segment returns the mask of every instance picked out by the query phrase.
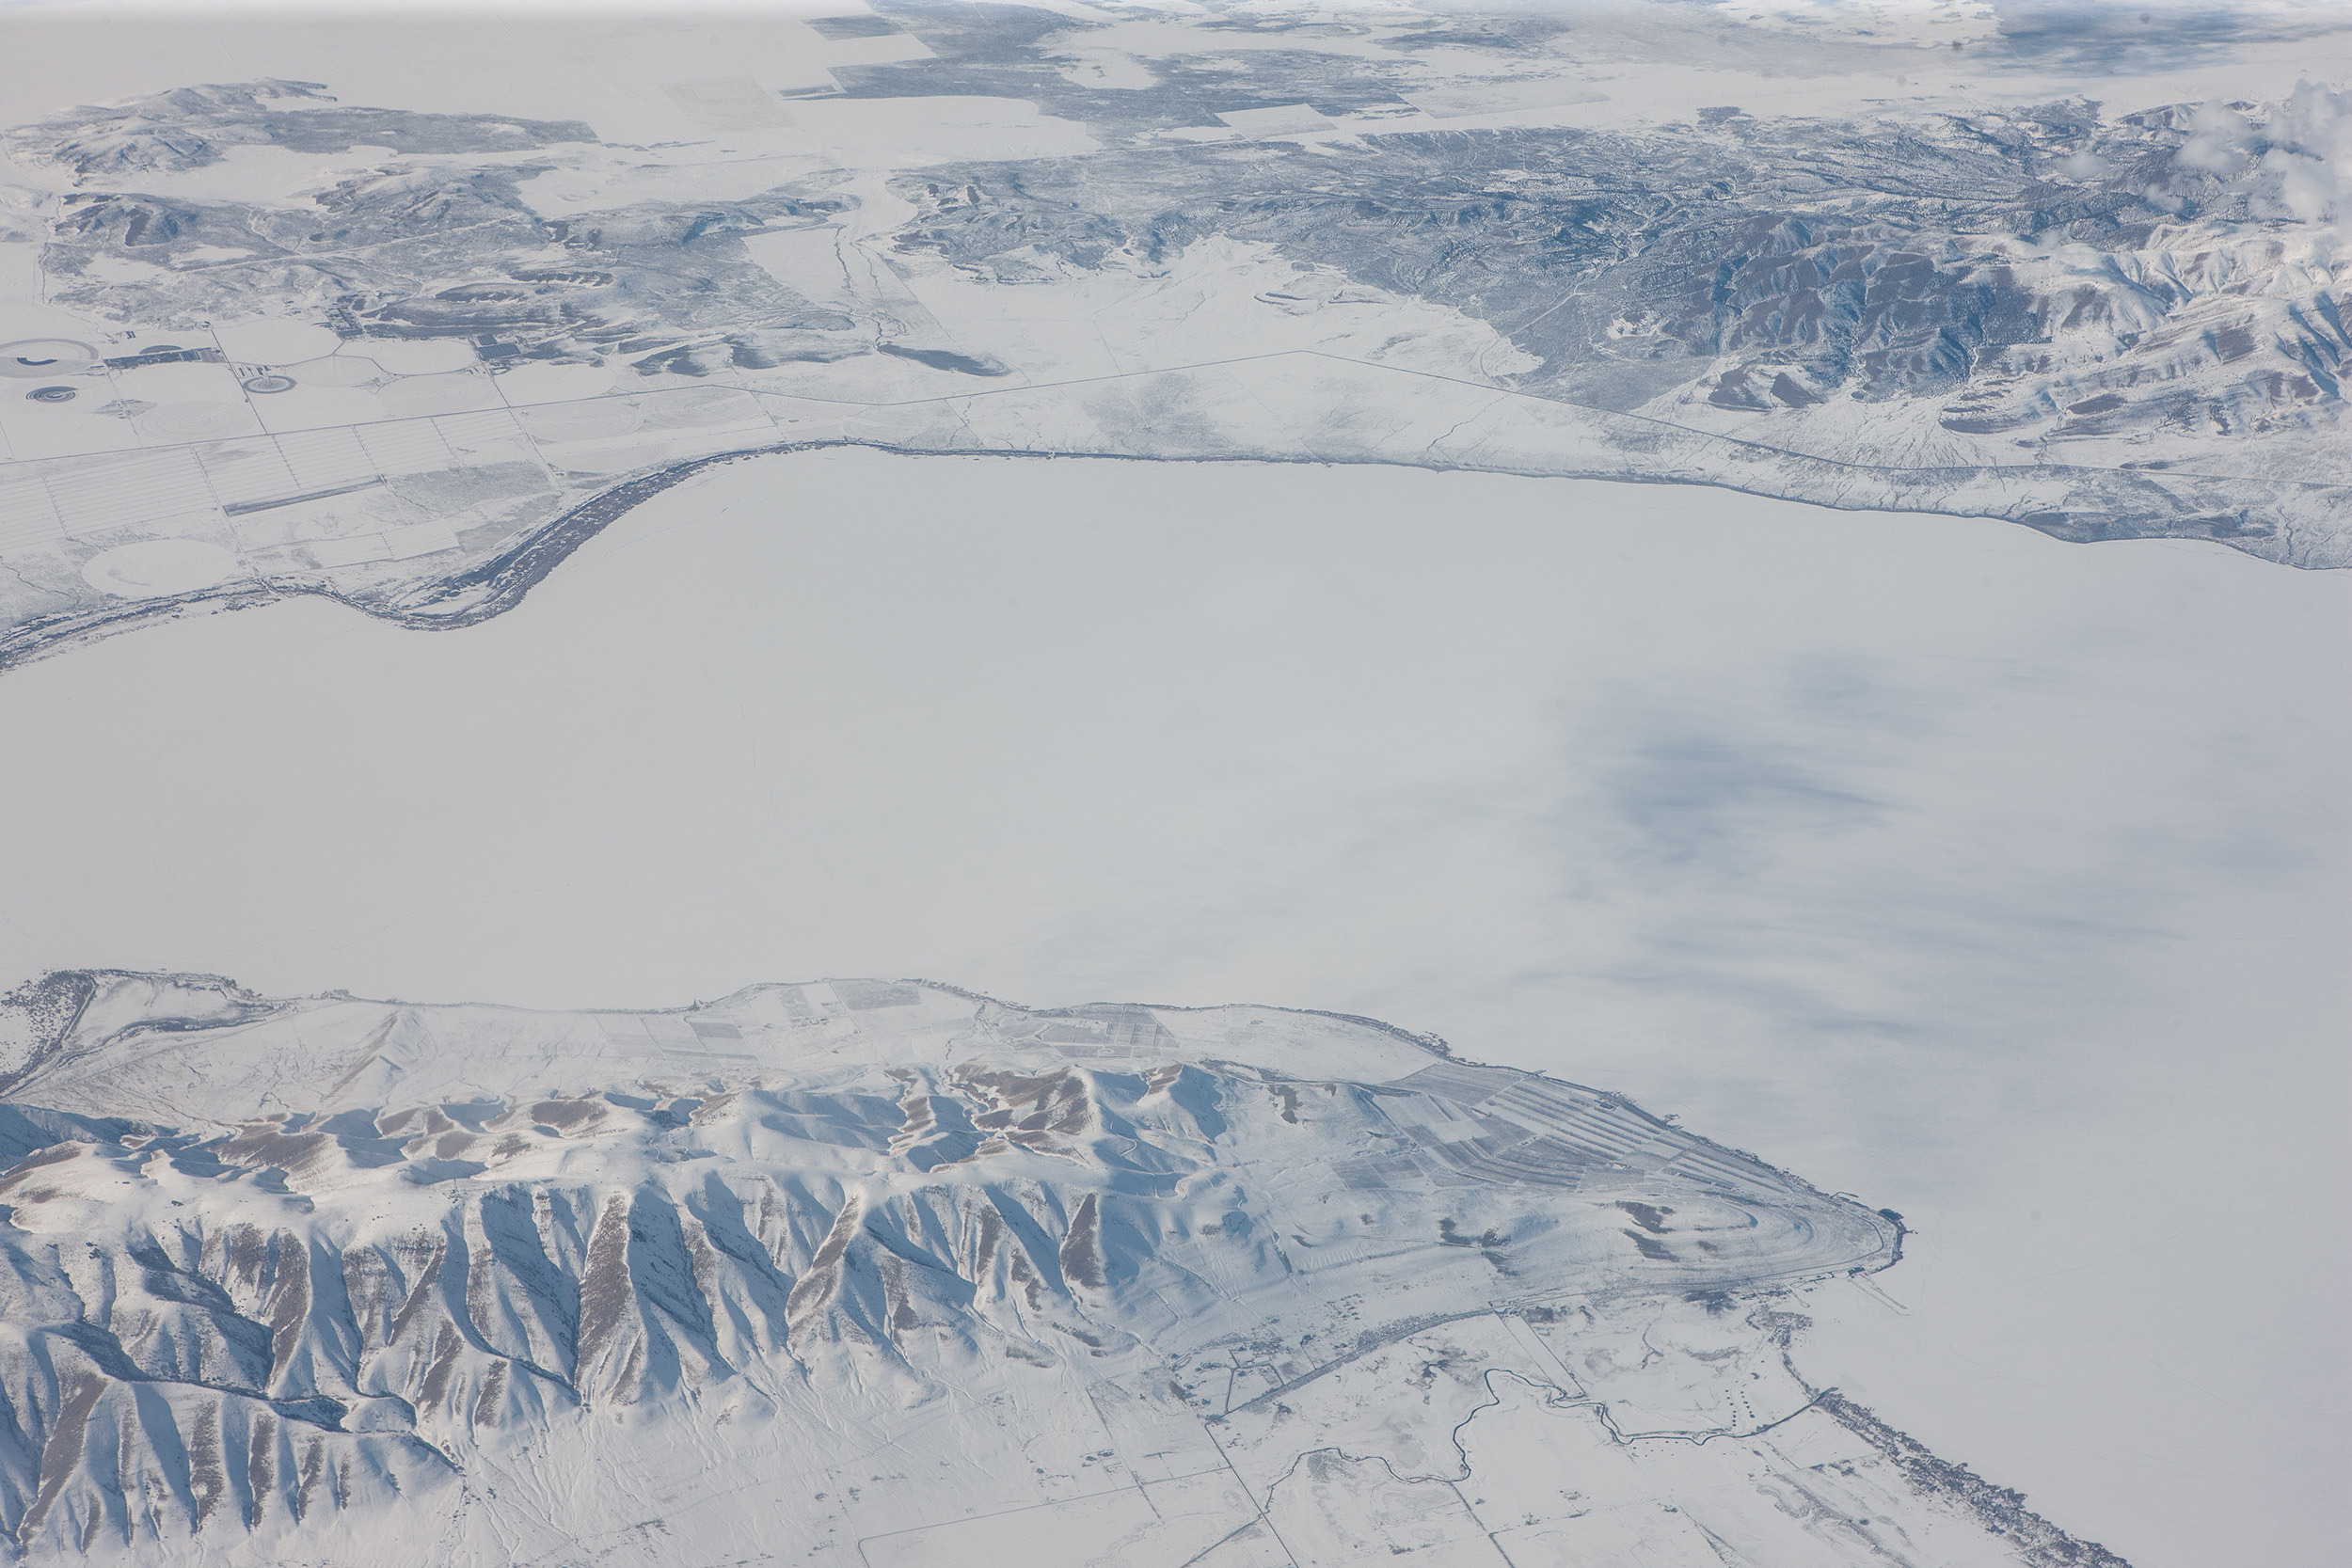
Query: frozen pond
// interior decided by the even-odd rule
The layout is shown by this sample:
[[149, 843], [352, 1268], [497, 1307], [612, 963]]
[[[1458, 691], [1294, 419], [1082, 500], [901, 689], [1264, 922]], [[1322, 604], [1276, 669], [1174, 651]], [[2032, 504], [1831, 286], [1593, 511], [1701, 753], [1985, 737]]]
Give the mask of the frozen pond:
[[1919, 1233], [1883, 1285], [1905, 1312], [1841, 1288], [1818, 1293], [1804, 1370], [2141, 1568], [2328, 1560], [2321, 1497], [2343, 1473], [2344, 990], [2352, 787], [2352, 577], [2299, 574], [2206, 544], [2061, 545], [2009, 524], [1828, 512], [1727, 493], [1375, 469], [898, 458], [840, 451], [718, 468], [628, 515], [506, 617], [457, 634], [405, 633], [317, 603], [152, 628], [0, 678], [10, 758], [0, 851], [12, 888], [0, 932], [11, 976], [68, 964], [217, 971], [261, 990], [574, 1006], [669, 1006], [763, 979], [918, 974], [1029, 1003], [1256, 1001], [1365, 1014], [1447, 1036], [1459, 1053], [1608, 1086], [1819, 1183], [1901, 1211]]

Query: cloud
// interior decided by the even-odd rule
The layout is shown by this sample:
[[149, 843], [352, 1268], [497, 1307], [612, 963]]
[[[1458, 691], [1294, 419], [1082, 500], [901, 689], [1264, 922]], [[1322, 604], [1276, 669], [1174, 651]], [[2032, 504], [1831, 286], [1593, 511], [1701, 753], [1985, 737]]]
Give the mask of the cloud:
[[2212, 102], [2197, 108], [2189, 118], [2188, 135], [2173, 155], [2176, 195], [2210, 181], [2246, 198], [2250, 216], [2314, 223], [2333, 221], [2347, 214], [2347, 170], [2352, 170], [2352, 92], [2301, 81], [2284, 102], [2248, 107]]

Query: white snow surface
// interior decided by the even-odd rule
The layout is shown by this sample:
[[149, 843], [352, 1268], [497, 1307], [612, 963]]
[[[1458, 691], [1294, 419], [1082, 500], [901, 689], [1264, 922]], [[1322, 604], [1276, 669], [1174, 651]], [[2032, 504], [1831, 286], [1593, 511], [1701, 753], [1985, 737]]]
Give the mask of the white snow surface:
[[1463, 1052], [1620, 1091], [1918, 1226], [1883, 1292], [1814, 1291], [1800, 1367], [2142, 1568], [2233, 1560], [2326, 1564], [2342, 1361], [2330, 1307], [2344, 1275], [2326, 1217], [2342, 1180], [2342, 995], [2326, 962], [2345, 927], [2345, 752], [2346, 578], [2281, 571], [2218, 546], [2140, 542], [2086, 550], [1991, 522], [1867, 517], [1697, 491], [1347, 469], [917, 460], [842, 451], [736, 467], [630, 515], [521, 613], [462, 637], [421, 637], [317, 603], [183, 624], [13, 673], [0, 707], [40, 760], [11, 779], [4, 949], [56, 969], [116, 954], [145, 967], [236, 973], [265, 990], [658, 1008], [779, 972], [934, 974], [1029, 1001], [1251, 998], [1378, 1016], [1449, 1036]]
[[[1266, 1010], [1020, 1014], [939, 989], [762, 988], [689, 1013], [563, 1014], [247, 997], [220, 983], [109, 975], [56, 1055], [38, 1016], [0, 1017], [14, 1101], [0, 1513], [29, 1556], [243, 1561], [1160, 1561], [1803, 1562], [2087, 1552], [1804, 1381], [1807, 1343], [1883, 1415], [2146, 1563], [2331, 1560], [2315, 1485], [2340, 1458], [2342, 1247], [2328, 1241], [2342, 998], [2318, 981], [2342, 936], [2342, 639], [2328, 586], [2259, 584], [2198, 545], [2106, 546], [2098, 571], [1917, 511], [1999, 516], [2094, 538], [2163, 489], [2193, 531], [2303, 566], [2344, 563], [2346, 31], [2328, 6], [2136, 7], [2099, 26], [2040, 6], [1803, 4], [1581, 9], [1561, 36], [1499, 50], [1461, 8], [1053, 7], [1073, 24], [1040, 53], [1071, 81], [1126, 92], [1257, 57], [1407, 71], [1394, 106], [1244, 97], [1151, 147], [1359, 166], [1402, 132], [1634, 131], [1683, 149], [1811, 116], [1962, 145], [2076, 103], [2162, 155], [2050, 161], [2036, 202], [2126, 198], [2176, 217], [2096, 246], [1954, 230], [1914, 261], [2031, 304], [2037, 333], [1975, 361], [1961, 397], [1831, 398], [1789, 342], [1729, 351], [1639, 403], [1596, 409], [1527, 390], [1542, 361], [1482, 316], [1225, 232], [1088, 269], [1038, 244], [958, 265], [898, 239], [968, 214], [944, 166], [1083, 163], [1112, 139], [1020, 97], [836, 95], [931, 48], [873, 14], [286, 16], [59, 6], [10, 12], [0, 71], [10, 127], [210, 84], [283, 77], [399, 113], [580, 118], [596, 135], [516, 152], [295, 149], [221, 133], [217, 159], [158, 157], [200, 114], [0, 155], [0, 340], [27, 345], [0, 395], [0, 621], [26, 650], [203, 609], [315, 594], [447, 626], [511, 604], [479, 575], [563, 515], [699, 458], [765, 447], [856, 443], [933, 455], [930, 487], [880, 483], [885, 460], [811, 453], [706, 478], [581, 553], [581, 586], [460, 669], [305, 618], [157, 634], [156, 655], [12, 689], [8, 963], [233, 968], [271, 983], [651, 1005], [818, 949], [1033, 994], [1254, 995], [1379, 1011], [1656, 1094], [1817, 1177], [1929, 1216], [1908, 1272], [1816, 1289], [1752, 1259], [1699, 1279], [1694, 1165], [1608, 1160], [1567, 1188], [1474, 1163], [1379, 1087], [1428, 1056], [1377, 1027]], [[330, 327], [388, 252], [292, 267], [232, 310], [209, 294], [338, 189], [424, 205], [503, 166], [532, 220], [612, 228], [786, 191], [812, 203], [737, 238], [746, 269], [813, 307], [733, 366], [702, 336], [519, 363], [491, 343]], [[1355, 479], [1248, 467], [1074, 485], [1065, 462], [995, 512], [969, 457], [999, 453], [1341, 462], [1490, 471], [1369, 479], [1460, 546], [1446, 563], [1413, 555]], [[255, 240], [92, 251], [60, 271], [45, 247], [102, 198], [160, 214], [242, 203]], [[420, 298], [525, 282], [548, 296], [607, 286], [554, 244], [449, 259]], [[1083, 1132], [980, 1148], [997, 1069], [1051, 1079]], [[1119, 1211], [1186, 1277], [1070, 1266]], [[1878, 1222], [1736, 1158], [1755, 1212]], [[1677, 498], [1554, 477], [1540, 505], [1491, 472], [1684, 481]], [[1316, 1272], [1349, 1223], [1413, 1247]], [[1477, 537], [1496, 515], [1541, 510], [1492, 575]], [[1848, 201], [1836, 177], [1785, 198], [1798, 230]], [[1251, 1271], [1220, 1275], [1232, 1212], [1248, 1215]], [[1574, 204], [1579, 190], [1510, 176], [1490, 194]], [[1604, 325], [1632, 357], [1659, 324], [1633, 311]], [[1797, 529], [1779, 495], [1849, 509]], [[1532, 661], [1496, 627], [1545, 627]]]

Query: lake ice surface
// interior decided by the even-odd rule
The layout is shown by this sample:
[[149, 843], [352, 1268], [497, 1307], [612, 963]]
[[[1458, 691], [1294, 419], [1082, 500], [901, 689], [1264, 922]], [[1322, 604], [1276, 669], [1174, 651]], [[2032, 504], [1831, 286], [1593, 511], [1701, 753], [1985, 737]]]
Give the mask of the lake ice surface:
[[503, 619], [453, 635], [410, 634], [316, 603], [151, 628], [0, 679], [11, 767], [0, 818], [0, 951], [12, 976], [69, 964], [219, 971], [258, 989], [579, 1006], [668, 1006], [766, 978], [918, 974], [1029, 1003], [1253, 1001], [1362, 1013], [1445, 1035], [1460, 1053], [1609, 1086], [1820, 1184], [1902, 1211], [1919, 1232], [1883, 1286], [1906, 1310], [1819, 1291], [1804, 1370], [2141, 1567], [2330, 1561], [2351, 1372], [2341, 1345], [2344, 941], [2352, 917], [2344, 802], [2352, 797], [2352, 578], [2296, 573], [2198, 543], [2066, 546], [2003, 523], [1829, 512], [1722, 492], [1375, 469], [904, 458], [830, 451], [710, 471], [625, 518]]

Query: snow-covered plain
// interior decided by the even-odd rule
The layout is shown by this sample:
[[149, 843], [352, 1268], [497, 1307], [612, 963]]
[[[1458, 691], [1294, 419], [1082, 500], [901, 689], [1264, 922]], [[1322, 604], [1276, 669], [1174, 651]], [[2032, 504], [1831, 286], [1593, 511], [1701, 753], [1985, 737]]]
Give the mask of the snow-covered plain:
[[2197, 544], [2064, 545], [1991, 522], [1855, 516], [1716, 493], [1357, 469], [898, 459], [822, 453], [721, 471], [630, 515], [515, 614], [458, 636], [420, 636], [310, 603], [158, 628], [0, 681], [0, 721], [42, 759], [11, 776], [2, 844], [14, 889], [0, 942], [26, 970], [90, 962], [230, 974], [263, 992], [668, 1006], [777, 974], [926, 974], [1025, 1003], [1260, 1001], [1356, 1012], [1446, 1035], [1459, 1052], [1615, 1090], [1917, 1227], [1882, 1289], [1910, 1311], [1816, 1291], [1800, 1369], [2140, 1565], [2328, 1561], [2343, 1366], [2329, 1304], [2344, 1268], [2327, 1218], [2340, 1168], [2344, 738], [2348, 584]]
[[387, 616], [457, 626], [501, 613], [620, 510], [724, 454], [849, 443], [909, 451], [1341, 461], [1703, 483], [1848, 508], [1998, 516], [2067, 538], [2207, 537], [2298, 567], [2352, 562], [2352, 469], [2343, 466], [2342, 190], [2352, 100], [2337, 84], [2352, 31], [2319, 9], [2147, 10], [2105, 29], [2029, 5], [1757, 12], [1662, 4], [1500, 11], [907, 5], [850, 16], [493, 18], [411, 27], [380, 16], [145, 24], [126, 50], [96, 5], [11, 21], [10, 119], [0, 126], [0, 666], [174, 616], [318, 594]]

